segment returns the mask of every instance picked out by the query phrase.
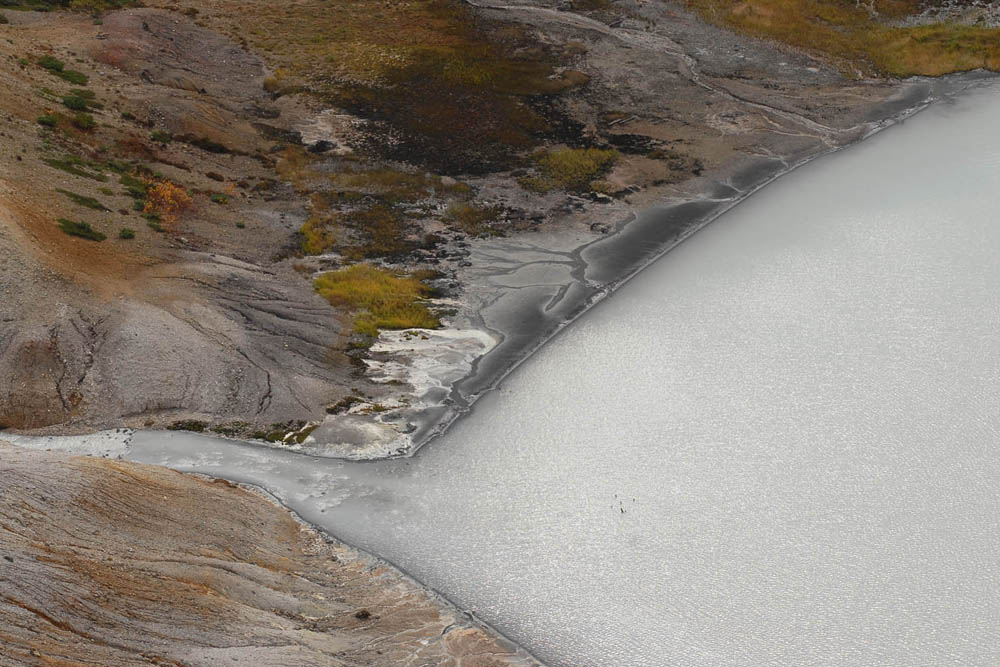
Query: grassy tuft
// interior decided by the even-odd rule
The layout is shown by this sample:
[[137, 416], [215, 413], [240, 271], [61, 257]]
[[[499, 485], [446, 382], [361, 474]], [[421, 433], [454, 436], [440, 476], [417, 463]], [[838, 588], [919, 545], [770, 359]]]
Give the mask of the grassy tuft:
[[523, 179], [522, 185], [526, 185], [530, 189], [545, 191], [545, 185], [549, 184], [566, 190], [581, 191], [588, 190], [590, 183], [606, 173], [615, 163], [619, 156], [618, 151], [592, 148], [582, 149], [572, 149], [569, 148], [540, 152], [535, 155], [535, 160], [544, 175], [545, 180], [541, 181]]
[[463, 202], [454, 202], [448, 208], [445, 215], [445, 221], [472, 236], [483, 236], [496, 235], [502, 233], [494, 227], [501, 219], [505, 211], [504, 206], [484, 206]]
[[317, 193], [312, 196], [312, 213], [300, 230], [303, 237], [302, 250], [307, 255], [318, 255], [329, 251], [334, 248], [337, 242], [337, 236], [334, 228], [335, 216], [329, 212], [329, 202], [327, 196]]
[[349, 308], [356, 312], [354, 324], [355, 332], [375, 337], [380, 329], [435, 328], [440, 327], [440, 322], [422, 301], [430, 292], [428, 287], [415, 278], [395, 275], [389, 271], [366, 264], [359, 264], [340, 270], [326, 273], [315, 279], [314, 286], [318, 293], [334, 305]]
[[89, 77], [81, 72], [73, 70], [66, 70], [55, 73], [58, 77], [70, 83], [77, 85], [87, 85], [89, 81]]
[[49, 158], [43, 159], [43, 162], [49, 166], [64, 171], [73, 175], [92, 179], [101, 182], [105, 182], [109, 179], [102, 171], [105, 165], [86, 160], [72, 155], [68, 155], [62, 158]]
[[88, 222], [76, 221], [60, 218], [58, 221], [60, 228], [65, 234], [99, 242], [105, 240], [106, 236], [102, 233], [92, 228]]

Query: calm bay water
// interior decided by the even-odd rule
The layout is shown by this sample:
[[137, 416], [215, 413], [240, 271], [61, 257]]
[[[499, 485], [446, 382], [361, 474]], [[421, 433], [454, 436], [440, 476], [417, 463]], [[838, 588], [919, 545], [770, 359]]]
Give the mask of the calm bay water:
[[1000, 665], [1000, 124], [1000, 88], [994, 85], [941, 105], [844, 152], [823, 158], [781, 179], [681, 245], [557, 337], [477, 404], [473, 413], [411, 459], [364, 464], [322, 460], [183, 434], [137, 434], [130, 458], [252, 482], [267, 488], [305, 519], [391, 561], [507, 634], [551, 665]]

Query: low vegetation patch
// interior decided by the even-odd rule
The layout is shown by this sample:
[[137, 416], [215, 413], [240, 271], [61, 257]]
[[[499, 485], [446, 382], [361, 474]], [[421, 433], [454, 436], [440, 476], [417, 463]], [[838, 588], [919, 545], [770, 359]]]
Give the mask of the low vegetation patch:
[[73, 70], [66, 70], [64, 62], [50, 55], [46, 55], [38, 59], [38, 64], [52, 74], [64, 80], [77, 85], [87, 85], [89, 78], [83, 73]]
[[73, 156], [68, 156], [63, 158], [51, 158], [43, 159], [44, 163], [54, 168], [64, 171], [73, 175], [87, 178], [102, 182], [106, 182], [108, 178], [95, 163]]
[[60, 72], [64, 70], [65, 66], [64, 62], [50, 55], [45, 55], [38, 59], [38, 64], [45, 69], [55, 72]]
[[77, 111], [83, 111], [88, 109], [87, 100], [79, 96], [74, 95], [62, 96], [63, 105], [70, 109]]
[[501, 221], [505, 211], [504, 206], [485, 206], [464, 202], [454, 202], [449, 207], [445, 215], [445, 221], [451, 225], [460, 229], [467, 234], [473, 236], [480, 236], [495, 235], [500, 233], [497, 224]]
[[310, 216], [303, 225], [300, 231], [302, 235], [302, 251], [308, 255], [319, 255], [330, 251], [335, 247], [338, 238], [334, 228], [335, 220], [335, 214], [329, 211], [329, 198], [321, 193], [312, 194], [311, 200], [312, 208]]
[[123, 174], [131, 168], [128, 164], [112, 160], [107, 160], [100, 162], [86, 159], [72, 154], [61, 157], [51, 158], [44, 158], [43, 162], [49, 166], [66, 172], [76, 176], [87, 178], [101, 182], [108, 182], [107, 172]]
[[416, 243], [407, 239], [407, 230], [405, 218], [396, 208], [385, 205], [376, 205], [369, 208], [354, 211], [340, 216], [343, 224], [351, 228], [360, 238], [360, 243], [343, 249], [345, 257], [356, 260], [380, 257], [398, 257], [414, 250]]
[[483, 18], [459, 0], [421, 0], [387, 4], [379, 0], [305, 0], [285, 5], [251, 4], [246, 10], [255, 13], [244, 36], [254, 46], [269, 53], [280, 66], [264, 85], [273, 95], [308, 90], [342, 108], [393, 126], [394, 141], [373, 143], [366, 148], [385, 157], [422, 165], [440, 173], [482, 173], [520, 161], [518, 155], [539, 145], [541, 135], [551, 127], [547, 116], [553, 106], [535, 104], [588, 81], [582, 72], [557, 73], [556, 67], [566, 62], [562, 47], [541, 44], [527, 27]]
[[119, 238], [123, 240], [129, 240], [134, 239], [136, 235], [135, 230], [128, 228], [122, 228], [119, 232]]
[[360, 171], [342, 171], [330, 176], [331, 185], [339, 190], [349, 189], [378, 195], [383, 202], [391, 203], [415, 201], [435, 194], [444, 195], [464, 195], [470, 192], [469, 186], [453, 180], [446, 182], [439, 176], [422, 171], [405, 171], [394, 169], [373, 169]]
[[62, 189], [56, 189], [56, 191], [66, 196], [77, 204], [92, 209], [102, 211], [110, 211], [110, 209], [106, 207], [95, 198], [78, 194]]
[[199, 432], [197, 433], [203, 432], [208, 425], [206, 422], [195, 420], [181, 420], [172, 423], [167, 426], [167, 430]]
[[300, 147], [290, 147], [283, 151], [276, 165], [276, 170], [283, 180], [292, 184], [299, 193], [307, 192], [310, 188], [319, 184], [322, 180], [321, 175], [311, 168], [317, 159], [308, 153]]
[[166, 179], [152, 182], [147, 191], [147, 197], [142, 213], [159, 215], [166, 223], [173, 223], [179, 213], [191, 207], [192, 203], [191, 197], [184, 188]]
[[229, 422], [231, 423], [222, 424], [211, 427], [212, 432], [228, 437], [234, 437], [244, 432], [249, 429], [250, 425], [245, 422]]
[[616, 150], [591, 148], [581, 149], [567, 148], [536, 152], [534, 159], [542, 175], [538, 177], [526, 177], [521, 179], [521, 184], [528, 189], [541, 192], [545, 192], [557, 188], [573, 191], [585, 191], [590, 189], [590, 184], [608, 172], [620, 156]]
[[78, 112], [73, 117], [71, 121], [72, 125], [78, 129], [84, 131], [89, 131], [96, 127], [96, 122], [94, 118], [91, 114], [84, 112]]
[[131, 173], [121, 173], [119, 183], [126, 188], [125, 193], [134, 199], [133, 207], [147, 219], [156, 231], [163, 231], [162, 223], [172, 225], [180, 214], [192, 207], [193, 201], [186, 189], [156, 173], [141, 167]]
[[354, 328], [357, 333], [375, 337], [380, 329], [435, 328], [440, 327], [440, 322], [423, 301], [430, 293], [430, 288], [414, 277], [396, 275], [389, 271], [366, 264], [358, 264], [347, 268], [323, 274], [313, 281], [316, 291], [334, 305], [348, 308], [355, 312]]
[[76, 221], [60, 218], [58, 221], [60, 228], [65, 234], [99, 242], [106, 239], [106, 235], [92, 228], [88, 222]]
[[887, 20], [902, 18], [934, 3], [915, 0], [873, 0], [867, 3], [823, 0], [687, 0], [705, 19], [728, 28], [751, 35], [773, 39], [810, 51], [826, 54], [840, 61], [846, 74], [906, 76], [923, 75], [935, 76], [980, 68], [1000, 70], [1000, 29], [958, 24], [939, 24], [916, 26], [893, 25]]

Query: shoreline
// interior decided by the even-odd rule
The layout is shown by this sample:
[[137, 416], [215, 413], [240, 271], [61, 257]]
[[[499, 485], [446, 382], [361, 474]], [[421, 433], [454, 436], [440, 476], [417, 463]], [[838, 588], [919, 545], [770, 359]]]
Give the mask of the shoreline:
[[[558, 303], [559, 312], [566, 316], [544, 318], [533, 331], [515, 333], [522, 343], [503, 346], [512, 337], [510, 331], [490, 330], [501, 340], [494, 348], [474, 362], [473, 371], [453, 386], [449, 397], [459, 408], [419, 430], [411, 448], [397, 457], [409, 457], [447, 431], [453, 423], [467, 414], [480, 396], [498, 388], [505, 378], [568, 326], [693, 235], [768, 185], [812, 161], [851, 147], [896, 125], [934, 104], [948, 99], [978, 85], [995, 80], [998, 76], [981, 70], [936, 79], [920, 78], [906, 81], [899, 97], [879, 104], [869, 112], [871, 128], [852, 141], [791, 160], [779, 157], [763, 159], [738, 169], [726, 179], [729, 183], [715, 180], [719, 186], [732, 188], [736, 193], [726, 198], [712, 197], [713, 192], [705, 191], [702, 195], [641, 211], [631, 211], [627, 220], [618, 222], [613, 233], [582, 244], [568, 253], [580, 263], [573, 270], [580, 275], [576, 284], [568, 285]], [[510, 316], [508, 323], [514, 325], [528, 314], [545, 308], [539, 301], [526, 299], [520, 305], [520, 311]], [[775, 163], [783, 163], [783, 169], [768, 169]], [[740, 188], [729, 185], [733, 180], [740, 180]], [[592, 270], [597, 274], [596, 280], [587, 273]], [[671, 224], [663, 230], [664, 219]]]
[[[413, 456], [468, 413], [478, 398], [499, 386], [503, 380], [564, 329], [636, 276], [644, 269], [754, 193], [788, 173], [820, 157], [840, 151], [896, 125], [933, 104], [948, 100], [971, 88], [996, 80], [995, 75], [972, 73], [935, 80], [918, 80], [896, 100], [885, 103], [888, 108], [898, 107], [892, 115], [875, 122], [871, 130], [852, 142], [804, 157], [795, 162], [786, 163], [786, 168], [772, 172], [762, 169], [758, 172], [764, 175], [734, 197], [710, 200], [711, 207], [707, 212], [682, 219], [671, 229], [676, 231], [655, 247], [650, 246], [648, 237], [642, 235], [644, 222], [646, 231], [658, 220], [657, 215], [706, 200], [691, 200], [647, 211], [646, 215], [619, 224], [613, 235], [582, 245], [574, 251], [581, 258], [589, 251], [604, 244], [612, 247], [590, 263], [582, 262], [580, 275], [585, 281], [587, 268], [609, 271], [609, 263], [601, 264], [601, 259], [620, 257], [613, 250], [630, 250], [633, 254], [633, 261], [621, 267], [620, 276], [600, 288], [592, 286], [593, 292], [583, 299], [572, 301], [571, 316], [558, 322], [553, 318], [544, 322], [549, 328], [537, 328], [537, 338], [525, 342], [517, 356], [509, 354], [493, 360], [490, 355], [498, 355], [504, 341], [476, 363], [475, 372], [466, 377], [452, 392], [481, 383], [482, 387], [470, 396], [464, 410], [456, 410], [403, 457]], [[462, 608], [391, 561], [354, 545], [299, 516], [265, 487], [246, 480], [234, 480], [237, 484], [252, 488], [278, 504], [298, 521], [328, 541], [344, 545], [375, 562], [385, 563], [457, 613], [491, 632], [529, 658], [543, 664], [524, 647], [508, 638], [503, 632]], [[110, 458], [127, 458], [132, 432], [123, 429], [115, 432], [106, 450], [80, 445], [88, 436], [54, 436], [64, 442], [54, 443], [51, 436], [15, 436], [11, 439], [16, 446], [22, 447], [26, 441], [34, 441], [34, 448], [56, 447], [73, 453]], [[261, 443], [237, 440], [240, 444], [259, 451]], [[538, 305], [526, 298], [520, 303], [525, 310]], [[924, 90], [914, 105], [907, 95]], [[311, 453], [288, 451], [291, 453], [322, 459]], [[484, 359], [494, 363], [493, 367], [482, 368]], [[92, 435], [97, 438], [105, 437], [105, 432]], [[197, 438], [216, 438], [198, 434]]]
[[[435, 370], [447, 378], [432, 388], [432, 398], [418, 406], [400, 405], [384, 411], [338, 414], [308, 427], [315, 430], [297, 444], [290, 440], [275, 443], [206, 433], [206, 437], [233, 440], [266, 450], [276, 449], [314, 457], [351, 461], [371, 461], [411, 457], [469, 413], [480, 396], [496, 389], [508, 375], [572, 323], [678, 245], [769, 184], [816, 159], [850, 147], [892, 127], [924, 109], [975, 86], [995, 80], [997, 75], [981, 70], [935, 78], [920, 77], [899, 82], [896, 94], [866, 110], [864, 124], [846, 130], [854, 136], [845, 142], [795, 154], [759, 156], [702, 175], [698, 186], [680, 197], [663, 199], [643, 209], [620, 205], [611, 212], [591, 204], [583, 210], [587, 216], [618, 215], [618, 219], [605, 234], [588, 234], [580, 241], [578, 230], [559, 228], [552, 230], [523, 232], [508, 238], [470, 240], [471, 266], [458, 275], [466, 290], [453, 323], [438, 330], [411, 330], [441, 340], [459, 340], [450, 359], [439, 364]], [[517, 286], [496, 288], [488, 298], [470, 296], [498, 275], [541, 266], [535, 281], [547, 288], [531, 291]], [[3, 433], [17, 437], [87, 437], [108, 431], [53, 427], [25, 432], [10, 430]], [[388, 361], [369, 360], [367, 377], [372, 380], [380, 366], [425, 362], [419, 352], [396, 351], [379, 355]], [[460, 344], [472, 340], [487, 350], [480, 355]], [[493, 257], [503, 253], [513, 268], [501, 266]], [[382, 381], [395, 384], [400, 381], [387, 371]], [[397, 336], [408, 332], [385, 332], [377, 341]], [[481, 344], [483, 339], [492, 337], [494, 345]], [[400, 395], [414, 398], [415, 390]]]

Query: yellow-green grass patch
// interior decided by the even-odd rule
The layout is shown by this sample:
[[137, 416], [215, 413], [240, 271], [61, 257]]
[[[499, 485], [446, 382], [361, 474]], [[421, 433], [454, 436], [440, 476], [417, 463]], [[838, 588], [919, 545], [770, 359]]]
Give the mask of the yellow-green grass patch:
[[440, 327], [440, 321], [428, 308], [424, 301], [431, 289], [414, 277], [397, 275], [389, 271], [366, 264], [358, 264], [323, 274], [315, 279], [314, 284], [316, 291], [334, 305], [348, 308], [355, 312], [354, 332], [375, 337], [381, 329], [435, 328]]

